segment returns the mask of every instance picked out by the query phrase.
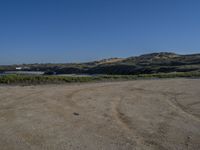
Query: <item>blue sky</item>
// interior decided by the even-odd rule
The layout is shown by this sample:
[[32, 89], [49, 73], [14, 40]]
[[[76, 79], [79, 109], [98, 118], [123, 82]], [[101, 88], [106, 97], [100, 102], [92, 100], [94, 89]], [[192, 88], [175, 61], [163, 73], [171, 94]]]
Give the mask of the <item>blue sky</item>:
[[169, 51], [183, 54], [190, 53], [200, 53], [200, 0], [0, 0], [0, 64], [36, 63], [76, 62], [80, 62], [112, 57], [125, 57], [154, 52], [163, 51]]

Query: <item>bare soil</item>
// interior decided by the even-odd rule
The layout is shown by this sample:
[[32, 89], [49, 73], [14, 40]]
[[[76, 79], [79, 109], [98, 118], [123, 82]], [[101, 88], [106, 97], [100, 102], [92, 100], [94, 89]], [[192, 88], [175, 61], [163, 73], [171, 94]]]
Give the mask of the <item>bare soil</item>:
[[68, 85], [53, 85], [23, 86], [0, 86], [0, 149], [3, 150], [94, 150], [182, 150], [196, 150], [200, 149], [200, 79], [166, 79], [164, 80], [145, 80], [105, 83], [96, 83]]

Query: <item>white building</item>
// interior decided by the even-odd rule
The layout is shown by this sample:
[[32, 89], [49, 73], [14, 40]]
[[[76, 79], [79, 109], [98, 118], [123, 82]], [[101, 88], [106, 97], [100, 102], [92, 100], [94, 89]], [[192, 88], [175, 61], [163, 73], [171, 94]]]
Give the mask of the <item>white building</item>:
[[23, 68], [21, 67], [16, 67], [16, 70], [21, 70]]

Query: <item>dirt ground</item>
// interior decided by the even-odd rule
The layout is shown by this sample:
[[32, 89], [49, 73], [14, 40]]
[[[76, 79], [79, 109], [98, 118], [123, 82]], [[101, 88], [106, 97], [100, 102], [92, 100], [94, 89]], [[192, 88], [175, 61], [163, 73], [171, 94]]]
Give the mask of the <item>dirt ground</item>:
[[0, 150], [95, 150], [187, 150], [200, 150], [200, 79], [166, 79], [164, 80], [144, 80], [117, 82], [97, 83], [58, 85], [18, 86], [0, 86]]

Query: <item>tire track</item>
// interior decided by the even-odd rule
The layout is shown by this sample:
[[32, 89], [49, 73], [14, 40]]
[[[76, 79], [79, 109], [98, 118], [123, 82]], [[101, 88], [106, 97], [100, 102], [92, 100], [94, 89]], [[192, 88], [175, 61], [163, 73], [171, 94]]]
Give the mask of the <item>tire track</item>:
[[65, 96], [67, 100], [64, 101], [65, 103], [72, 107], [79, 107], [81, 106], [77, 105], [77, 103], [73, 101], [74, 96], [80, 93], [81, 92], [85, 92], [89, 90], [89, 91], [93, 91], [98, 90], [105, 87], [111, 87], [114, 85], [107, 84], [109, 85], [105, 85], [99, 86], [98, 85], [95, 87], [91, 87], [78, 89], [73, 91], [69, 94], [65, 95]]
[[66, 105], [69, 109], [76, 110], [81, 110], [79, 109], [84, 110], [82, 109], [84, 108], [79, 105], [73, 100], [75, 95], [77, 95], [81, 92], [85, 92], [89, 90], [92, 91], [94, 91], [101, 88], [109, 86], [113, 86], [111, 85], [102, 85], [104, 86], [100, 86], [84, 88], [74, 90], [70, 93], [65, 95], [64, 98], [65, 99], [58, 99], [56, 104], [54, 105], [52, 105], [48, 104], [47, 108], [52, 111], [56, 113], [60, 116], [64, 118], [70, 116], [68, 115], [70, 114], [66, 113], [66, 109], [65, 107]]
[[194, 120], [200, 122], [200, 119], [197, 115], [193, 114], [190, 112], [189, 111], [186, 107], [179, 103], [177, 99], [177, 95], [173, 95], [171, 99], [167, 100], [169, 104], [173, 107], [178, 110], [179, 113], [183, 114], [183, 116], [188, 116], [189, 118]]
[[[131, 90], [142, 91], [147, 92], [151, 94], [153, 93], [157, 94], [159, 93], [165, 96], [171, 97], [166, 99], [166, 100], [173, 108], [177, 109], [179, 113], [183, 114], [185, 117], [185, 115], [188, 116], [188, 117], [194, 119], [192, 120], [200, 121], [200, 118], [198, 116], [191, 113], [189, 111], [187, 108], [178, 102], [178, 98], [176, 98], [180, 95], [184, 94], [185, 93], [180, 93], [168, 92], [158, 91], [148, 90], [140, 88], [135, 88]], [[200, 102], [197, 102], [194, 104], [199, 103], [200, 103]]]
[[35, 92], [27, 94], [23, 96], [16, 97], [15, 100], [16, 101], [14, 101], [10, 104], [6, 104], [9, 106], [2, 106], [1, 105], [0, 110], [5, 110], [14, 109], [19, 105], [21, 105], [24, 101], [24, 99], [29, 97], [29, 98], [35, 95], [43, 93], [45, 91], [37, 91], [39, 92]]
[[200, 101], [196, 101], [198, 102], [194, 102], [187, 105], [189, 107], [190, 107], [194, 105], [200, 104]]
[[138, 134], [134, 132], [134, 127], [132, 123], [131, 119], [122, 112], [121, 111], [119, 107], [120, 107], [120, 103], [124, 100], [122, 99], [124, 98], [120, 97], [119, 98], [114, 100], [114, 101], [111, 102], [111, 110], [113, 118], [117, 123], [119, 125], [120, 129], [122, 129], [123, 130], [126, 137], [129, 136], [127, 137], [131, 137], [134, 139], [128, 139], [131, 143], [135, 144], [136, 143], [138, 147], [141, 147], [142, 144], [143, 146], [149, 148], [147, 147], [149, 146], [145, 145], [145, 141], [143, 137], [138, 135]]
[[[120, 107], [120, 103], [124, 100], [122, 99], [126, 96], [123, 96], [123, 98], [121, 97], [118, 99], [117, 99], [111, 103], [112, 108], [112, 112], [114, 117], [117, 122], [121, 127], [123, 129], [127, 132], [127, 134], [133, 133], [135, 134], [134, 135], [134, 138], [139, 147], [142, 143], [142, 145], [146, 145], [147, 147], [150, 145], [154, 147], [154, 149], [160, 149], [158, 150], [164, 149], [162, 150], [166, 149], [162, 144], [162, 143], [154, 141], [155, 140], [146, 140], [146, 137], [134, 132], [134, 129], [136, 129], [132, 123], [132, 120], [122, 112], [121, 113]], [[199, 118], [188, 112], [186, 107], [184, 107], [178, 102], [177, 97], [178, 96], [183, 94], [181, 93], [165, 92], [161, 91], [157, 91], [147, 90], [139, 88], [136, 88], [135, 91], [138, 91], [142, 93], [140, 94], [145, 94], [146, 92], [150, 94], [160, 94], [166, 97], [166, 101], [171, 107], [175, 108], [176, 111], [172, 111], [171, 113], [172, 113], [176, 112], [181, 114], [185, 117], [186, 115], [187, 117], [196, 121], [200, 121]], [[170, 116], [164, 118], [164, 119], [159, 125], [158, 123], [158, 128], [155, 134], [155, 137], [165, 140], [166, 137], [165, 137], [170, 127], [169, 124], [169, 122], [173, 119], [174, 115], [171, 114]], [[194, 104], [198, 104], [199, 102], [198, 103], [194, 103]]]

